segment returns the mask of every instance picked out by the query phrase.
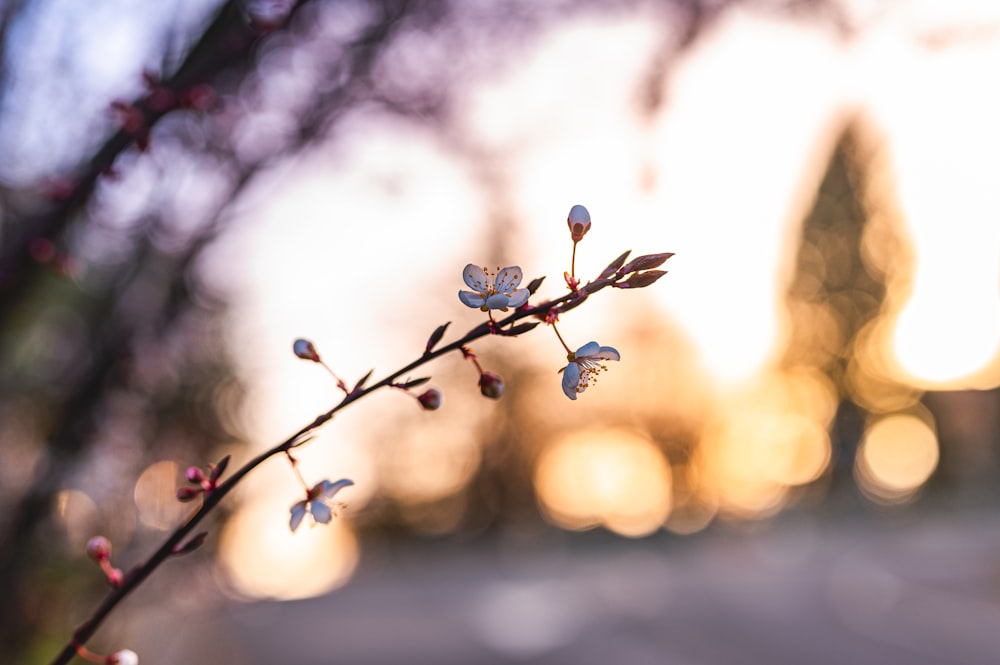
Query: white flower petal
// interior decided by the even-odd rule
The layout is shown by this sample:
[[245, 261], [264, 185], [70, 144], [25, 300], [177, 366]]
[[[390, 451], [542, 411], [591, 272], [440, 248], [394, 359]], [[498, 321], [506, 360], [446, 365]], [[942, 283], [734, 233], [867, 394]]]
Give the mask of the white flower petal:
[[587, 224], [591, 222], [590, 212], [583, 205], [574, 205], [570, 210], [568, 217], [568, 221], [572, 224]]
[[508, 307], [516, 308], [526, 303], [531, 293], [525, 288], [514, 290], [513, 296], [509, 298]]
[[575, 362], [570, 362], [563, 372], [562, 383], [562, 388], [567, 397], [572, 400], [576, 400], [577, 390], [580, 378], [580, 366]]
[[291, 516], [289, 526], [291, 531], [295, 533], [306, 513], [306, 501], [299, 501], [290, 508]]
[[320, 501], [313, 501], [310, 505], [310, 511], [315, 521], [321, 523], [325, 524], [330, 522], [332, 518], [332, 511], [328, 505]]
[[602, 346], [594, 357], [605, 360], [609, 360], [620, 361], [620, 353], [615, 348], [607, 346]]
[[611, 360], [620, 361], [620, 354], [615, 348], [608, 346], [600, 346], [597, 342], [593, 341], [581, 347], [575, 352], [574, 356], [577, 361], [596, 360]]
[[120, 650], [108, 656], [106, 662], [110, 665], [138, 665], [139, 661], [137, 654], [133, 651], [128, 649]]
[[459, 291], [459, 297], [462, 303], [471, 308], [480, 308], [485, 304], [486, 300], [481, 294], [468, 291]]
[[479, 266], [470, 263], [463, 269], [463, 278], [466, 284], [472, 289], [480, 293], [487, 293], [489, 285], [489, 280], [483, 269]]
[[495, 279], [495, 290], [502, 293], [511, 293], [520, 283], [523, 276], [523, 272], [519, 266], [509, 266], [501, 269], [498, 273]]
[[335, 482], [324, 481], [324, 487], [321, 495], [323, 499], [327, 500], [331, 499], [343, 488], [354, 485], [353, 481], [349, 479], [341, 479]]
[[509, 299], [506, 295], [497, 293], [486, 299], [486, 306], [490, 309], [497, 309], [501, 310], [507, 308], [509, 303]]

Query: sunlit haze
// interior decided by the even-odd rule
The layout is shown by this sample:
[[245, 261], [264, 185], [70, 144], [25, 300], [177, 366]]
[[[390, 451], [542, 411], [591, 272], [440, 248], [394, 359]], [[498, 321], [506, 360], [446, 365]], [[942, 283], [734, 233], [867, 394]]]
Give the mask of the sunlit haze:
[[[677, 252], [655, 293], [624, 294], [651, 319], [665, 321], [691, 357], [654, 375], [662, 394], [702, 385], [685, 414], [699, 439], [691, 459], [674, 465], [650, 433], [616, 426], [568, 428], [539, 450], [533, 477], [542, 514], [562, 529], [602, 527], [626, 536], [643, 536], [664, 527], [686, 534], [704, 528], [717, 513], [749, 519], [775, 513], [795, 489], [828, 474], [834, 454], [829, 433], [839, 395], [826, 377], [811, 368], [782, 368], [792, 329], [784, 304], [799, 250], [803, 224], [841, 134], [851, 126], [879, 171], [862, 184], [870, 224], [863, 239], [866, 270], [885, 279], [887, 293], [875, 319], [859, 332], [845, 380], [859, 402], [885, 416], [869, 422], [855, 474], [868, 495], [887, 502], [908, 500], [937, 468], [938, 446], [932, 422], [909, 411], [923, 389], [1000, 385], [1000, 195], [994, 181], [1000, 165], [1000, 88], [980, 84], [994, 75], [1000, 44], [995, 38], [929, 45], [920, 3], [904, 3], [867, 21], [853, 37], [746, 9], [728, 10], [662, 81], [663, 104], [640, 112], [634, 90], [649, 72], [640, 67], [669, 27], [645, 17], [565, 20], [542, 33], [500, 69], [467, 82], [453, 144], [418, 127], [374, 115], [351, 117], [334, 147], [316, 149], [256, 187], [241, 230], [219, 248], [211, 269], [238, 297], [233, 340], [252, 389], [247, 412], [257, 447], [267, 445], [330, 406], [337, 396], [329, 376], [289, 353], [293, 338], [309, 336], [341, 376], [383, 373], [418, 354], [429, 330], [446, 320], [463, 331], [482, 319], [455, 298], [464, 263], [520, 264], [528, 276], [548, 274], [542, 293], [556, 296], [569, 258], [565, 213], [576, 202], [590, 207], [595, 228], [580, 246], [578, 268], [587, 277], [624, 249]], [[307, 451], [312, 469], [359, 482], [350, 504], [359, 510], [380, 491], [403, 501], [428, 502], [463, 491], [481, 458], [473, 440], [458, 434], [493, 406], [447, 396], [438, 435], [374, 442], [364, 417], [339, 419]], [[337, 530], [339, 565], [313, 567], [300, 580], [267, 581], [267, 569], [300, 570], [318, 532], [290, 536], [276, 513], [264, 518], [254, 501], [228, 525], [223, 545], [224, 564], [243, 593], [288, 597], [317, 593], [346, 579], [357, 553], [346, 522]], [[544, 383], [531, 388], [543, 411], [625, 403], [624, 409], [675, 412], [629, 387], [656, 353], [624, 335], [611, 301], [595, 303], [564, 318], [574, 344], [621, 335], [622, 362], [608, 374], [607, 393], [589, 392], [577, 404], [564, 401], [555, 372], [561, 362], [559, 346], [535, 341], [522, 351], [553, 366]], [[260, 478], [247, 495], [294, 497], [294, 483], [275, 480], [284, 470]], [[386, 413], [409, 414], [413, 400], [389, 394], [373, 398]], [[805, 322], [830, 345], [841, 335], [828, 314]], [[493, 172], [470, 175], [461, 151], [490, 156]], [[482, 187], [501, 189], [505, 209], [484, 209]], [[396, 450], [394, 467], [375, 462], [379, 445]], [[465, 424], [449, 402], [478, 414]], [[488, 338], [480, 344], [502, 355], [508, 347]]]
[[211, 663], [800, 663], [989, 663], [1000, 650], [997, 552], [1000, 544], [1000, 0], [610, 0], [413, 2], [406, 0], [0, 0], [0, 543], [0, 662], [71, 662]]

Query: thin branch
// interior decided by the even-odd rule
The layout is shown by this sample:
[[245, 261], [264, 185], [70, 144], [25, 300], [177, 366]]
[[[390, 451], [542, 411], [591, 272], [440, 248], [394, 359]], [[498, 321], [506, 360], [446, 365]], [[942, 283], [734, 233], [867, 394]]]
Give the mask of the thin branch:
[[176, 553], [176, 549], [193, 530], [241, 480], [268, 459], [291, 450], [307, 435], [332, 420], [336, 413], [373, 392], [392, 385], [402, 376], [439, 357], [462, 349], [475, 340], [493, 334], [504, 336], [505, 328], [522, 319], [532, 317], [544, 320], [550, 315], [576, 307], [591, 294], [622, 281], [626, 275], [619, 273], [610, 277], [600, 278], [560, 298], [517, 310], [497, 322], [486, 322], [475, 327], [462, 338], [429, 353], [424, 352], [417, 358], [369, 387], [349, 392], [338, 404], [278, 444], [254, 457], [204, 497], [201, 507], [185, 522], [169, 535], [159, 548], [141, 564], [126, 573], [122, 584], [110, 593], [87, 620], [74, 631], [72, 637], [52, 661], [50, 665], [64, 665], [70, 662], [81, 647], [87, 643], [115, 607], [144, 582], [159, 566]]

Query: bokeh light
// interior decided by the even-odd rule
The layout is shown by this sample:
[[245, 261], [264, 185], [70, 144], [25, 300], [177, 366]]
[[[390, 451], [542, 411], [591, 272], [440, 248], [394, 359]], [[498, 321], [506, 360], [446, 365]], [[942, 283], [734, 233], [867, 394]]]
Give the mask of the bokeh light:
[[177, 462], [167, 460], [153, 463], [142, 472], [135, 484], [134, 499], [140, 521], [147, 526], [157, 529], [163, 530], [175, 527], [178, 523], [191, 508], [190, 504], [183, 504], [176, 499], [176, 492], [181, 472]]
[[910, 413], [902, 413], [873, 418], [867, 425], [856, 461], [855, 475], [862, 490], [877, 500], [892, 503], [900, 502], [910, 499], [936, 469], [939, 459], [939, 446], [932, 418], [925, 409]]
[[[967, 379], [995, 362], [1000, 338], [1000, 296], [996, 287], [997, 276], [990, 270], [960, 284], [944, 282], [919, 289], [920, 296], [911, 300], [900, 314], [894, 332], [894, 348], [899, 361], [906, 370], [924, 386], [933, 387], [953, 386], [960, 387], [969, 385]], [[977, 380], [978, 385], [995, 383], [996, 374], [995, 370], [987, 382]], [[978, 288], [969, 289], [967, 284], [977, 284]], [[955, 292], [962, 293], [961, 299], [953, 297]]]
[[340, 516], [327, 525], [311, 525], [308, 517], [294, 534], [288, 527], [288, 512], [276, 507], [276, 501], [250, 501], [224, 527], [220, 541], [220, 564], [223, 574], [237, 593], [250, 598], [292, 599], [310, 597], [331, 591], [347, 582], [353, 573], [360, 555], [359, 544], [349, 524]]
[[404, 503], [434, 502], [456, 494], [469, 482], [479, 465], [481, 454], [479, 443], [473, 434], [474, 421], [463, 427], [452, 421], [421, 413], [422, 417], [411, 423], [400, 432], [389, 435], [378, 452], [379, 463], [379, 482], [382, 492]]
[[694, 463], [673, 466], [673, 507], [665, 524], [666, 530], [679, 535], [691, 535], [703, 530], [710, 525], [718, 513], [718, 498], [713, 491], [702, 482], [698, 468]]
[[714, 418], [707, 424], [695, 457], [703, 490], [718, 500], [721, 509], [730, 514], [746, 517], [767, 516], [782, 506], [787, 489], [815, 481], [826, 469], [831, 455], [830, 442], [827, 430], [836, 402], [831, 386], [819, 374], [778, 372], [727, 394]]
[[565, 435], [545, 446], [535, 466], [535, 484], [542, 510], [555, 523], [567, 529], [585, 529], [599, 525], [625, 536], [636, 537], [649, 534], [661, 527], [670, 514], [672, 498], [672, 482], [670, 465], [658, 447], [648, 438], [630, 430], [617, 428], [602, 428], [594, 430], [579, 430]]
[[[904, 241], [866, 242], [867, 256], [878, 257], [889, 278], [888, 311], [890, 322], [888, 357], [896, 363], [896, 377], [926, 389], [983, 388], [1000, 384], [1000, 252], [1000, 199], [990, 177], [1000, 166], [1000, 129], [993, 120], [1000, 111], [1000, 91], [980, 83], [984, 65], [1000, 56], [1000, 44], [994, 39], [957, 41], [944, 48], [923, 48], [920, 41], [901, 40], [889, 30], [875, 32], [865, 43], [866, 62], [879, 62], [861, 77], [865, 111], [882, 144], [874, 194], [876, 227], [892, 227]], [[984, 9], [992, 3], [955, 3], [955, 14], [948, 17], [927, 11], [932, 3], [917, 3], [926, 5], [909, 19], [925, 31], [945, 35], [962, 22], [963, 4]], [[979, 20], [995, 21], [995, 5]], [[949, 127], [948, 131], [928, 131], [928, 127]], [[886, 240], [883, 231], [872, 236]], [[890, 77], [894, 85], [883, 85]]]

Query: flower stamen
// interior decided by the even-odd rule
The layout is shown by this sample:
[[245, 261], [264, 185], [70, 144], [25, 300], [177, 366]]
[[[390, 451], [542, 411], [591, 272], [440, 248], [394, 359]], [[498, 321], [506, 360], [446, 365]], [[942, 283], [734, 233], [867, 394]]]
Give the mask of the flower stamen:
[[582, 393], [592, 384], [596, 384], [600, 372], [607, 371], [607, 366], [603, 361], [612, 360], [616, 361], [620, 360], [620, 355], [614, 347], [601, 346], [596, 342], [591, 342], [579, 348], [576, 352], [569, 352], [567, 356], [568, 364], [562, 371], [563, 375], [562, 386], [564, 392], [570, 399], [575, 400], [577, 394]]
[[498, 267], [491, 273], [486, 265], [481, 268], [473, 264], [468, 264], [463, 271], [463, 280], [473, 291], [459, 291], [459, 298], [465, 305], [486, 312], [493, 310], [509, 311], [510, 307], [517, 308], [527, 302], [530, 294], [527, 288], [517, 288], [524, 276], [519, 266]]

